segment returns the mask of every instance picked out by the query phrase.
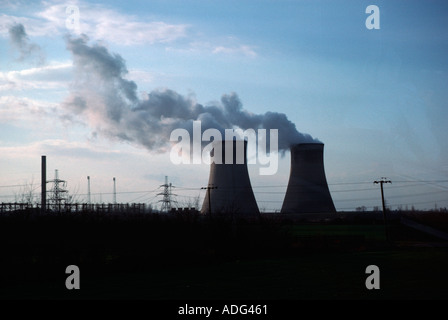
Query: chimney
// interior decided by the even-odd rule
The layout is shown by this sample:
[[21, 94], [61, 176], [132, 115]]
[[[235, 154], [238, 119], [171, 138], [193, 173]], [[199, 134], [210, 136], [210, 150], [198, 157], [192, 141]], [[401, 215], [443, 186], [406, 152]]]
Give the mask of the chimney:
[[43, 215], [46, 211], [46, 157], [47, 156], [43, 155], [41, 157], [41, 212]]
[[331, 197], [326, 179], [324, 168], [323, 155], [324, 144], [318, 143], [309, 143], [305, 144], [298, 144], [291, 146], [291, 164], [289, 181], [282, 208], [280, 213], [315, 213], [336, 212], [336, 210]]
[[[237, 140], [227, 140], [225, 141], [216, 141], [210, 155], [214, 158], [215, 148], [221, 147], [221, 164], [212, 162], [210, 166], [210, 174], [206, 193], [201, 211], [204, 214], [208, 214], [211, 207], [211, 217], [218, 214], [248, 218], [259, 217], [259, 211], [251, 185], [247, 165], [247, 141]], [[226, 143], [228, 147], [227, 154], [227, 162], [226, 159]], [[233, 151], [233, 157], [229, 153]]]

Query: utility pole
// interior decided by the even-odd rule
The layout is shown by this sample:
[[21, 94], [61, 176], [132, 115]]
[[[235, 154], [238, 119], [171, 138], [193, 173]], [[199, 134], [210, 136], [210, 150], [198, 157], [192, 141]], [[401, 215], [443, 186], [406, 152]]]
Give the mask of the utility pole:
[[211, 197], [210, 193], [211, 194], [210, 190], [214, 189], [218, 189], [217, 185], [216, 187], [211, 187], [210, 185], [206, 187], [201, 187], [201, 190], [207, 190], [208, 196], [209, 212], [208, 210], [210, 219], [211, 217], [212, 210], [211, 205]]
[[117, 203], [116, 200], [116, 179], [117, 178], [113, 177], [113, 204], [115, 205]]
[[380, 184], [381, 193], [382, 201], [383, 214], [385, 230], [386, 238], [387, 241], [389, 241], [389, 239], [387, 227], [386, 212], [384, 196], [383, 185], [385, 183], [392, 183], [391, 181], [384, 177], [382, 177], [381, 180], [378, 180], [374, 181], [374, 184]]
[[91, 199], [90, 184], [90, 176], [87, 176], [88, 186], [88, 192], [87, 196], [88, 196], [87, 200], [89, 207], [91, 203]]

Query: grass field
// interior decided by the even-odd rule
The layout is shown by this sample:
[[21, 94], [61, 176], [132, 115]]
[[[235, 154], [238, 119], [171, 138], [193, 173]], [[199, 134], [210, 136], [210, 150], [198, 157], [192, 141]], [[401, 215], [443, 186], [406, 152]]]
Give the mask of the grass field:
[[[276, 259], [241, 260], [197, 266], [172, 266], [168, 268], [123, 273], [121, 272], [90, 273], [88, 268], [81, 272], [81, 290], [69, 291], [65, 289], [62, 274], [59, 281], [46, 281], [40, 279], [9, 288], [0, 298], [41, 299], [164, 299], [194, 300], [221, 299], [228, 300], [241, 299], [260, 300], [285, 299], [289, 300], [304, 299], [448, 299], [447, 285], [448, 255], [446, 248], [404, 249], [373, 252], [304, 254], [300, 256]], [[380, 290], [367, 290], [365, 286], [365, 268], [372, 263], [380, 268]]]
[[[87, 220], [67, 217], [32, 220], [4, 219], [0, 225], [0, 243], [1, 249], [0, 299], [139, 299], [162, 300], [233, 300], [237, 299], [266, 300], [351, 299], [448, 299], [448, 247], [430, 247], [437, 240], [396, 223], [388, 227], [390, 242], [385, 241], [384, 225], [378, 224], [297, 224], [237, 225], [190, 223], [139, 218], [123, 220], [101, 217], [97, 219], [89, 216]], [[65, 266], [75, 264], [80, 268], [81, 290], [66, 290], [65, 285]], [[380, 290], [367, 290], [365, 286], [366, 275], [365, 270], [368, 265], [377, 265], [380, 269]], [[420, 243], [428, 244], [428, 247], [416, 247]]]
[[314, 224], [310, 225], [297, 225], [291, 226], [292, 232], [295, 235], [301, 237], [314, 236], [360, 236], [364, 237], [368, 241], [384, 241], [386, 237], [385, 236], [385, 229], [383, 225], [333, 225]]

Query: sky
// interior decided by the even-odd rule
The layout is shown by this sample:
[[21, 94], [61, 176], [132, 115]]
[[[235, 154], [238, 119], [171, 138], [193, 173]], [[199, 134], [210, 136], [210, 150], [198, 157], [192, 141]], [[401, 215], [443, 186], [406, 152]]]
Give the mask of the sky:
[[[160, 208], [160, 187], [167, 175], [180, 206], [202, 205], [209, 174], [209, 164], [176, 164], [171, 161], [169, 135], [176, 127], [190, 130], [192, 121], [201, 120], [204, 128], [256, 128], [279, 129], [281, 149], [277, 173], [261, 176], [259, 163], [249, 165], [249, 172], [256, 199], [261, 212], [280, 211], [289, 177], [290, 159], [287, 144], [298, 140], [324, 142], [325, 174], [337, 211], [351, 211], [363, 206], [368, 210], [381, 206], [380, 190], [374, 181], [386, 176], [393, 183], [384, 185], [386, 202], [391, 209], [426, 209], [448, 207], [448, 135], [446, 127], [448, 116], [448, 35], [446, 23], [447, 5], [445, 1], [355, 0], [351, 1], [247, 0], [57, 1], [5, 1], [0, 2], [0, 202], [14, 201], [27, 190], [33, 190], [37, 202], [40, 191], [40, 163], [42, 154], [47, 156], [47, 179], [52, 180], [57, 169], [60, 179], [66, 180], [69, 193], [80, 202], [87, 200], [87, 176], [90, 176], [92, 202], [112, 202], [113, 180], [115, 176], [118, 202], [143, 202]], [[372, 13], [365, 11], [370, 4], [379, 8], [378, 28], [369, 29], [365, 25]]]

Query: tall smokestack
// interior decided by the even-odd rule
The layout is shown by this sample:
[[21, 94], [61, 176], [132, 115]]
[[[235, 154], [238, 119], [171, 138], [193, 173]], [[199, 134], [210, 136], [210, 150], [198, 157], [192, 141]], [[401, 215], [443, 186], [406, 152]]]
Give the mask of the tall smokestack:
[[[226, 141], [217, 141], [213, 146], [222, 149], [221, 164], [212, 162], [210, 168], [210, 172], [208, 185], [202, 208], [200, 213], [208, 214], [211, 206], [211, 215], [213, 216], [217, 214], [234, 215], [241, 217], [255, 217], [259, 216], [259, 211], [251, 185], [247, 165], [247, 141], [236, 141], [227, 141], [233, 148], [233, 159], [228, 155], [228, 160], [226, 164]], [[214, 157], [215, 149], [213, 149], [210, 156]], [[242, 158], [238, 155], [242, 150]]]
[[282, 208], [280, 213], [312, 213], [337, 212], [330, 194], [324, 170], [323, 153], [324, 145], [320, 143], [308, 143], [306, 144], [296, 144], [291, 147], [291, 164], [289, 181]]
[[42, 155], [41, 160], [41, 212], [44, 213], [46, 212], [46, 156], [44, 155]]

